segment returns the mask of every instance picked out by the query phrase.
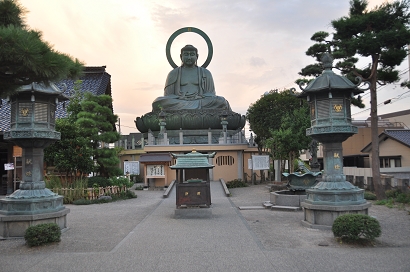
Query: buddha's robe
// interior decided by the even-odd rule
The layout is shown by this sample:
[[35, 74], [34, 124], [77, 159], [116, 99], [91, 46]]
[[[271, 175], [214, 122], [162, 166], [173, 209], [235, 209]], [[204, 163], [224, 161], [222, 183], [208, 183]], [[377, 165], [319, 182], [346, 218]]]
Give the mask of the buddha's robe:
[[211, 73], [206, 69], [201, 67], [197, 67], [198, 81], [198, 87], [196, 91], [191, 93], [185, 93], [181, 92], [181, 67], [177, 67], [168, 74], [165, 85], [164, 92], [164, 96], [156, 98], [152, 104], [153, 111], [165, 110], [176, 110], [209, 109], [222, 109], [231, 110], [229, 103], [225, 98], [215, 95], [215, 88], [213, 79]]

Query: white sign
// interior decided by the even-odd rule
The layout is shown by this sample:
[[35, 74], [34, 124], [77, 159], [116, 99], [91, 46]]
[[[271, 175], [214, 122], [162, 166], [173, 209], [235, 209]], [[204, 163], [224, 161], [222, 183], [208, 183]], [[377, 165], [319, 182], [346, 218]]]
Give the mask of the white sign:
[[5, 164], [4, 165], [4, 169], [7, 170], [14, 170], [14, 164], [12, 163], [7, 163]]
[[140, 173], [140, 165], [139, 161], [124, 161], [124, 175], [128, 174], [127, 173], [131, 175], [139, 175]]
[[254, 168], [252, 166], [252, 159], [248, 159], [248, 169], [252, 170], [250, 169]]
[[147, 176], [152, 177], [164, 177], [165, 175], [165, 166], [163, 165], [147, 165]]
[[252, 155], [252, 158], [253, 170], [268, 170], [270, 169], [269, 156], [267, 155]]

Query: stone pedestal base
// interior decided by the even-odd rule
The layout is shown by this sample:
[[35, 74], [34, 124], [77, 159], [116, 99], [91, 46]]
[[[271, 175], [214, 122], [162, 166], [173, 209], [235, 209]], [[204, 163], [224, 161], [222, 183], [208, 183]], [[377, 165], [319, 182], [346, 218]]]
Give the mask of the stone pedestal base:
[[343, 214], [350, 213], [368, 214], [368, 208], [372, 205], [368, 202], [362, 204], [354, 205], [318, 205], [302, 202], [301, 205], [304, 210], [304, 220], [302, 220], [302, 225], [309, 228], [327, 230], [331, 230], [334, 220], [339, 216]]
[[176, 210], [175, 208], [175, 213], [174, 218], [179, 219], [183, 219], [202, 218], [211, 218], [212, 216], [212, 208], [177, 208]]
[[3, 238], [23, 238], [26, 230], [29, 226], [36, 225], [46, 223], [55, 223], [59, 226], [61, 230], [67, 229], [67, 223], [66, 216], [70, 211], [69, 209], [65, 208], [57, 212], [39, 214], [27, 215], [4, 215], [0, 214], [0, 236]]
[[56, 223], [63, 230], [67, 228], [66, 215], [71, 211], [63, 206], [63, 197], [54, 194], [53, 196], [47, 197], [32, 197], [45, 190], [17, 190], [23, 192], [18, 196], [23, 195], [26, 197], [31, 196], [31, 198], [12, 198], [10, 196], [0, 200], [0, 235], [4, 238], [23, 238], [26, 230], [30, 226], [45, 223]]
[[281, 191], [271, 192], [270, 195], [270, 202], [278, 206], [301, 207], [300, 206], [302, 201], [304, 201], [307, 197], [305, 192], [301, 192], [300, 190], [298, 194], [288, 190], [283, 190]]

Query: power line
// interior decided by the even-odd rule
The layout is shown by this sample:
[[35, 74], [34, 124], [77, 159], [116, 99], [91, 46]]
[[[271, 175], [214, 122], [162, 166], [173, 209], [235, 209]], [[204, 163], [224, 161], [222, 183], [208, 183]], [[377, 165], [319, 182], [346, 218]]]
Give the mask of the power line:
[[[410, 91], [407, 91], [393, 98], [387, 100], [378, 104], [377, 107], [379, 108], [388, 104], [390, 104], [397, 101], [401, 100], [405, 98], [410, 97], [410, 95], [403, 97], [402, 96], [407, 93], [410, 93]], [[356, 113], [352, 114], [352, 116], [369, 110], [372, 108], [368, 108], [366, 109]], [[392, 100], [396, 100], [394, 101], [392, 103]]]

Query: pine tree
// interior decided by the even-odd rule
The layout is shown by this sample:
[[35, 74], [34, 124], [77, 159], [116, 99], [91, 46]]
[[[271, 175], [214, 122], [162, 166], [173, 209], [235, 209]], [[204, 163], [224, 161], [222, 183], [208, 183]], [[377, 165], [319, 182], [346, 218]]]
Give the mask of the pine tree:
[[[410, 31], [408, 27], [410, 23], [409, 0], [397, 1], [383, 4], [368, 11], [368, 2], [364, 0], [351, 0], [350, 5], [349, 15], [332, 21], [331, 24], [335, 31], [331, 40], [327, 40], [329, 33], [321, 31], [314, 34], [310, 40], [317, 42], [307, 50], [306, 54], [319, 60], [322, 53], [330, 52], [334, 58], [340, 60], [336, 63], [336, 67], [353, 82], [356, 76], [370, 83], [371, 109], [371, 135], [372, 143], [371, 164], [374, 187], [378, 199], [384, 198], [384, 191], [381, 186], [380, 175], [377, 102], [377, 84], [393, 83], [399, 80], [399, 72], [395, 69], [407, 57], [407, 46], [410, 42]], [[299, 74], [303, 76], [316, 76], [321, 73], [321, 68], [317, 63], [303, 68]], [[370, 65], [362, 70], [356, 67], [359, 58], [370, 58]], [[358, 101], [351, 101], [357, 105], [361, 104], [360, 97]]]
[[112, 98], [108, 95], [102, 95], [96, 96], [88, 92], [84, 94], [84, 98], [81, 102], [81, 110], [77, 115], [78, 118], [76, 122], [82, 129], [83, 136], [89, 138], [93, 151], [93, 157], [96, 164], [96, 170], [101, 176], [108, 177], [119, 175], [121, 174], [121, 170], [119, 166], [120, 161], [118, 157], [119, 150], [116, 148], [110, 148], [108, 145], [117, 141], [120, 139], [120, 134], [116, 132], [115, 125], [118, 119], [117, 115], [113, 114], [112, 107]]
[[57, 81], [64, 78], [71, 77], [76, 77], [80, 75], [83, 65], [78, 59], [73, 59], [71, 56], [55, 51], [50, 44], [42, 40], [42, 36], [41, 32], [29, 29], [24, 23], [23, 16], [27, 11], [17, 1], [9, 0], [0, 0], [0, 96], [4, 97], [16, 90], [19, 86], [29, 84], [33, 82], [41, 82], [46, 84], [50, 81]]

